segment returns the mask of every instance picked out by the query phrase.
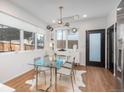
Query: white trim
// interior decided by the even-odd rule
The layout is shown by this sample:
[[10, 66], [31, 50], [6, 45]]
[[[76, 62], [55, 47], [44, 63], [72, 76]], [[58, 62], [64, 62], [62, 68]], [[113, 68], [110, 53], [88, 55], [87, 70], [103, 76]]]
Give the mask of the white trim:
[[37, 50], [37, 34], [39, 33], [35, 33], [35, 50]]
[[107, 64], [108, 60], [107, 59], [108, 53], [106, 52], [108, 52], [107, 48], [108, 46], [107, 41], [108, 43], [107, 38], [108, 34], [107, 33], [107, 29], [105, 29], [105, 69], [107, 69], [108, 62]]
[[114, 23], [114, 71], [113, 75], [115, 76], [116, 71], [115, 66], [116, 68], [116, 41], [115, 43], [116, 39], [116, 33], [115, 28], [116, 30], [115, 25]]
[[22, 50], [23, 52], [24, 48], [24, 31], [22, 30], [20, 30], [20, 50]]

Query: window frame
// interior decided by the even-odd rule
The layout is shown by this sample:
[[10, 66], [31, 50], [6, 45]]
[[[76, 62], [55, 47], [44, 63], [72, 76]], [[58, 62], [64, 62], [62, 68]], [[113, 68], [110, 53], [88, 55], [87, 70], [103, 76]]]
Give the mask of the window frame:
[[[45, 45], [45, 35], [42, 33], [36, 33], [35, 38], [36, 36], [36, 41], [35, 39], [36, 44], [34, 45], [36, 45], [36, 49], [39, 50], [44, 49]], [[43, 48], [38, 48], [38, 34], [44, 35], [43, 36]]]
[[[23, 30], [23, 50], [26, 51], [32, 51], [36, 49], [36, 32], [27, 31]], [[28, 32], [34, 34], [34, 47], [32, 43], [31, 45], [33, 46], [33, 49], [30, 49], [26, 50], [25, 47], [24, 39], [25, 37], [24, 32]]]
[[[71, 30], [69, 29], [62, 29], [63, 30], [69, 30], [67, 31], [66, 31], [65, 36], [66, 34], [66, 44], [65, 49], [68, 50], [72, 50], [72, 48], [69, 48], [68, 45], [68, 34], [69, 36], [68, 32], [69, 31]], [[57, 50], [61, 49], [57, 47], [57, 31], [61, 29], [55, 29], [57, 30], [54, 31], [54, 35], [55, 45], [54, 46], [56, 50]], [[78, 38], [78, 43], [77, 47], [78, 45], [77, 49], [79, 49], [79, 41], [80, 35], [79, 37], [79, 32], [77, 32]]]
[[[1, 27], [4, 26], [8, 28], [12, 28], [18, 30], [19, 32], [19, 40], [18, 44], [16, 43], [14, 44], [19, 46], [19, 49], [17, 50], [11, 50], [0, 52], [0, 54], [3, 53], [10, 53], [14, 52], [21, 51], [21, 38], [20, 40], [21, 34], [21, 30], [18, 28], [6, 25], [2, 24], [0, 24]], [[9, 45], [10, 48], [12, 44], [13, 44], [15, 43], [11, 43], [11, 45]], [[6, 41], [5, 39], [5, 41], [3, 40], [5, 43]]]
[[[23, 52], [29, 52], [34, 51], [43, 50], [45, 47], [45, 34], [41, 32], [41, 33], [37, 31], [38, 32], [23, 30], [25, 29], [20, 29], [20, 28], [7, 25], [1, 24], [0, 25], [2, 29], [2, 26], [4, 26], [17, 29], [19, 32], [19, 40], [18, 45], [19, 43], [19, 49], [17, 50], [12, 51], [8, 50], [10, 51], [6, 51], [2, 50], [4, 51], [1, 50], [0, 54], [8, 54], [6, 55], [11, 54]], [[33, 33], [35, 37], [34, 40], [34, 44], [31, 44], [35, 46], [34, 47], [32, 50], [25, 50], [24, 45], [24, 32], [29, 32]], [[37, 46], [37, 34], [42, 34], [44, 39], [43, 43], [44, 41], [44, 45], [43, 48], [38, 49]], [[1, 31], [2, 31], [3, 30], [1, 30]], [[2, 39], [1, 40], [2, 42]], [[4, 41], [4, 40], [3, 39], [3, 41]], [[9, 47], [9, 46], [8, 45], [8, 47]]]

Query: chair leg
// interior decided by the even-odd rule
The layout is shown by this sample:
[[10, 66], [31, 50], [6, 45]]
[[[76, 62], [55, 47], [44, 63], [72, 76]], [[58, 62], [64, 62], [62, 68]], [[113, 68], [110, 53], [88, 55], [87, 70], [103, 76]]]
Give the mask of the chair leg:
[[73, 91], [74, 93], [74, 88], [73, 81], [73, 77], [71, 75], [71, 80]]
[[59, 80], [61, 80], [62, 75], [60, 73], [60, 77]]
[[73, 72], [74, 81], [76, 84], [76, 80], [75, 75], [76, 75], [74, 71]]
[[76, 75], [76, 70], [74, 70], [74, 71]]
[[45, 83], [46, 86], [46, 72], [44, 71]]

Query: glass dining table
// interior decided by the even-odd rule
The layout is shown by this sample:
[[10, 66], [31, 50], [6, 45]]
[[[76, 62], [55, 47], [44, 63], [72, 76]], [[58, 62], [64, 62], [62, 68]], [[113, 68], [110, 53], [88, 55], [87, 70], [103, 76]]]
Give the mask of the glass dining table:
[[[55, 77], [54, 83], [55, 85], [55, 91], [57, 91], [57, 70], [61, 68], [65, 62], [59, 62], [55, 59], [51, 61], [44, 61], [33, 63], [35, 62], [27, 64], [33, 66], [34, 66], [36, 73], [36, 90], [39, 91], [47, 91], [51, 88], [53, 84], [52, 85], [53, 81], [52, 82], [53, 78], [54, 77]], [[50, 68], [50, 84], [45, 90], [43, 89], [39, 89], [38, 86], [38, 69], [41, 68], [44, 67]], [[54, 70], [54, 74], [52, 74], [53, 72]], [[53, 76], [53, 75], [54, 75], [55, 76]]]

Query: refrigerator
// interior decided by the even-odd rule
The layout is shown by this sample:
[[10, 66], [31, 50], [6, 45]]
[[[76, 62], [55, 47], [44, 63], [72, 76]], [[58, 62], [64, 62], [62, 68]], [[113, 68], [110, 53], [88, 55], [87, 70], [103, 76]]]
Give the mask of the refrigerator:
[[117, 60], [116, 65], [116, 76], [119, 83], [119, 87], [120, 86], [123, 92], [124, 88], [124, 0], [121, 0], [121, 1], [117, 9], [117, 58], [116, 62]]

